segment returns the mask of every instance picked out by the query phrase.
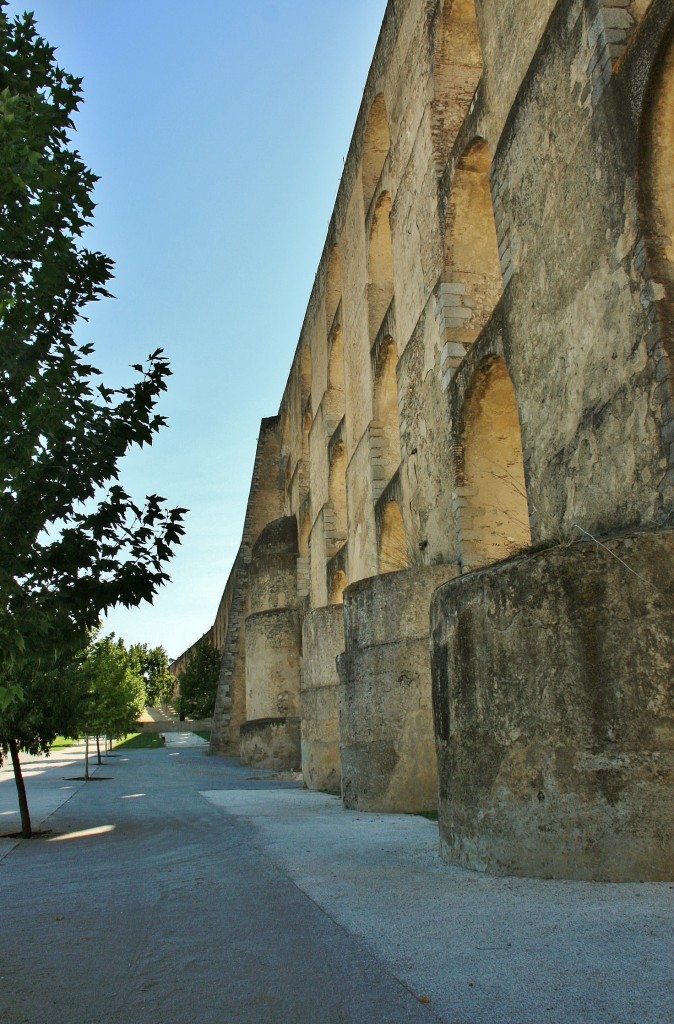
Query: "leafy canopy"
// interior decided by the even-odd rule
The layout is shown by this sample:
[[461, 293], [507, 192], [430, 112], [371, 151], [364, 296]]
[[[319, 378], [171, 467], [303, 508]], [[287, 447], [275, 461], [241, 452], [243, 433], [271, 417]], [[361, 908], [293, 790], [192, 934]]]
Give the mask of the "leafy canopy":
[[114, 634], [92, 641], [82, 659], [80, 671], [86, 691], [86, 698], [81, 705], [80, 733], [87, 735], [107, 736], [111, 738], [118, 738], [131, 732], [145, 706], [145, 685], [136, 659], [126, 650], [122, 641], [115, 641]]
[[214, 710], [222, 656], [219, 650], [208, 641], [202, 640], [198, 645], [196, 650], [179, 676], [180, 712], [188, 717], [196, 719], [210, 717]]
[[81, 671], [82, 656], [71, 658], [59, 654], [51, 665], [27, 662], [22, 673], [22, 685], [20, 695], [0, 713], [0, 762], [8, 750], [10, 741], [15, 741], [19, 749], [33, 755], [47, 753], [57, 735], [76, 737], [79, 733], [87, 699], [86, 681]]
[[[21, 749], [33, 755], [47, 753], [58, 735], [73, 737], [92, 735], [116, 738], [132, 732], [147, 703], [146, 681], [137, 652], [138, 647], [145, 648], [151, 655], [157, 652], [160, 664], [162, 648], [152, 651], [145, 645], [133, 645], [128, 651], [122, 639], [115, 639], [114, 634], [101, 637], [96, 630], [83, 638], [82, 647], [72, 658], [60, 653], [51, 669], [37, 663], [32, 670], [25, 668], [22, 677], [23, 684], [21, 696], [3, 714], [0, 710], [0, 758], [6, 753], [13, 738]], [[168, 674], [173, 687], [176, 681]]]
[[107, 257], [84, 247], [80, 241], [94, 214], [93, 191], [96, 179], [71, 144], [73, 117], [81, 101], [81, 80], [63, 71], [56, 62], [53, 48], [38, 36], [32, 14], [10, 20], [0, 4], [0, 707], [10, 708], [27, 676], [40, 664], [49, 672], [66, 648], [70, 655], [103, 612], [117, 604], [133, 606], [152, 597], [168, 577], [164, 567], [183, 532], [183, 508], [166, 509], [164, 498], [153, 494], [137, 505], [119, 483], [119, 460], [132, 446], [150, 444], [165, 420], [154, 408], [171, 372], [161, 349], [155, 349], [144, 364], [135, 364], [136, 380], [116, 390], [105, 386], [91, 361], [92, 345], [75, 343], [73, 333], [86, 304], [107, 295], [113, 265]]
[[136, 660], [138, 671], [145, 681], [146, 702], [148, 707], [155, 707], [170, 700], [175, 689], [176, 681], [174, 677], [168, 670], [168, 656], [162, 645], [151, 649], [145, 642], [130, 646], [130, 656]]

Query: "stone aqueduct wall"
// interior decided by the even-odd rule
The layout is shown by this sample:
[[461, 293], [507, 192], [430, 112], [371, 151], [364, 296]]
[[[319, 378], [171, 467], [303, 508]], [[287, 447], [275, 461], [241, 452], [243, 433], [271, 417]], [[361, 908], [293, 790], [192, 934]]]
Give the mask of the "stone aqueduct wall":
[[263, 421], [241, 546], [209, 637], [224, 653], [211, 750], [260, 764], [300, 763], [309, 787], [342, 791], [348, 806], [378, 810], [426, 810], [439, 799], [441, 851], [448, 859], [486, 870], [586, 878], [662, 878], [671, 864], [672, 692], [671, 536], [674, 478], [674, 169], [674, 11], [669, 0], [397, 0], [387, 8], [303, 326], [277, 417]]

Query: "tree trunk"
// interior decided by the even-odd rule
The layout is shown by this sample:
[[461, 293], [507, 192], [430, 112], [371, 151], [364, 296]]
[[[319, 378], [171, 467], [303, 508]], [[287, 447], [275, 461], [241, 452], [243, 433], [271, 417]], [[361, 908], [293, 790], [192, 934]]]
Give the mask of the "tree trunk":
[[14, 739], [10, 739], [9, 744], [18, 796], [21, 819], [22, 831], [22, 838], [27, 839], [32, 838], [32, 829], [24, 780], [22, 774], [17, 741]]
[[100, 739], [99, 735], [96, 736], [97, 756], [97, 760], [98, 766], [102, 764], [100, 744]]
[[89, 780], [89, 736], [87, 733], [85, 740], [85, 780]]

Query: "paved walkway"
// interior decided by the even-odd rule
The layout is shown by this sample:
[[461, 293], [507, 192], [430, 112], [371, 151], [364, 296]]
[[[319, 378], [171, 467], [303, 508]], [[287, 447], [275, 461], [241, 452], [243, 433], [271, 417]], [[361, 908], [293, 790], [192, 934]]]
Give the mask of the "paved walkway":
[[[27, 789], [31, 819], [35, 829], [63, 804], [73, 797], [85, 783], [76, 778], [84, 773], [85, 745], [83, 741], [74, 744], [70, 747], [54, 751], [48, 756], [40, 755], [34, 757], [21, 754], [22, 770]], [[20, 832], [21, 824], [11, 759], [8, 755], [0, 769], [0, 860], [20, 841], [15, 838], [6, 838], [8, 834]], [[96, 774], [96, 744], [90, 742], [90, 774]]]
[[191, 732], [168, 732], [164, 734], [165, 745], [172, 748], [177, 747], [183, 748], [188, 747], [206, 749], [209, 745], [209, 741], [195, 733]]
[[[64, 777], [79, 774], [69, 759], [34, 766], [28, 789], [35, 813], [41, 788], [62, 801], [41, 824], [53, 833], [0, 851], [0, 1020], [5, 1024], [44, 1024], [62, 1018], [84, 1024], [212, 1024], [401, 1024], [438, 1021], [467, 1024], [665, 1024], [674, 1019], [670, 938], [674, 889], [671, 885], [602, 885], [491, 878], [443, 865], [436, 855], [436, 826], [420, 817], [347, 813], [336, 798], [315, 794], [183, 744], [118, 754], [97, 771], [108, 780], [72, 784]], [[12, 780], [3, 772], [0, 776], [0, 832], [5, 830], [15, 798]]]

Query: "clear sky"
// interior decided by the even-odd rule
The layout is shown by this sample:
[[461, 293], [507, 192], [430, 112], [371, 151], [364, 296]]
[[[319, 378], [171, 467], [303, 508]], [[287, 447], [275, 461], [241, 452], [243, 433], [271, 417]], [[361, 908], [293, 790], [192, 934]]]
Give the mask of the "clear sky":
[[76, 146], [98, 176], [96, 219], [86, 243], [115, 260], [114, 299], [91, 305], [81, 339], [94, 342], [97, 362], [110, 385], [132, 381], [130, 366], [160, 346], [168, 353], [174, 375], [160, 407], [170, 424], [153, 445], [125, 459], [121, 482], [137, 499], [153, 491], [190, 510], [186, 536], [168, 568], [172, 579], [149, 606], [112, 612], [105, 625], [128, 641], [163, 645], [174, 658], [210, 627], [240, 540], [260, 419], [277, 413], [317, 267], [387, 0], [53, 0], [11, 1], [7, 13], [34, 10], [41, 34], [58, 49], [58, 61], [68, 71], [84, 78], [84, 102], [77, 120]]

